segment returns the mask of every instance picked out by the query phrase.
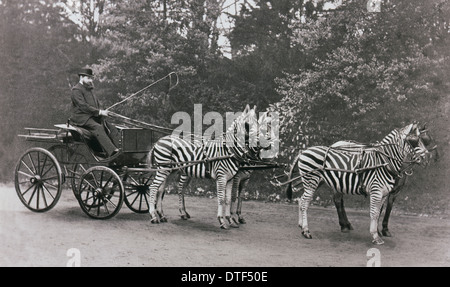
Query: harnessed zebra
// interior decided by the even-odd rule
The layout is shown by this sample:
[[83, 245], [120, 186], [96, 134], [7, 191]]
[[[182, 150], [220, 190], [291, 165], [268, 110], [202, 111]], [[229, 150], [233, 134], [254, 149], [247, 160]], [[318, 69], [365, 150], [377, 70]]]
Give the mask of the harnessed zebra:
[[[246, 168], [252, 165], [242, 161], [236, 174], [233, 178], [231, 197], [231, 222], [230, 226], [235, 227], [239, 227], [239, 224], [245, 224], [246, 222], [242, 214], [242, 193], [247, 185], [253, 170]], [[260, 145], [256, 147], [249, 147], [252, 151], [248, 156], [247, 160], [253, 160], [259, 163], [264, 162], [260, 157], [260, 150], [265, 150], [270, 149], [275, 142], [278, 141], [278, 137], [274, 131], [276, 129], [270, 125], [272, 125], [272, 118], [268, 116], [267, 112], [262, 114], [258, 121], [258, 131], [263, 127], [269, 127], [266, 133], [267, 146], [264, 147]], [[186, 210], [184, 195], [184, 190], [191, 180], [192, 178], [181, 172], [178, 182], [179, 210], [182, 219], [186, 220], [190, 218], [189, 214]], [[265, 159], [276, 157], [279, 153], [277, 152], [266, 155]], [[235, 203], [236, 205], [235, 209], [232, 208]]]
[[[381, 235], [388, 237], [392, 236], [388, 227], [390, 216], [394, 202], [396, 198], [406, 183], [407, 176], [412, 175], [412, 168], [415, 162], [409, 163], [402, 167], [402, 172], [397, 176], [393, 190], [389, 194], [387, 198], [386, 210], [382, 222], [382, 226]], [[439, 156], [434, 139], [429, 134], [425, 124], [424, 126], [419, 126], [416, 134], [422, 141], [428, 151], [426, 160], [421, 160], [420, 163], [423, 166], [427, 166], [432, 156], [436, 162]], [[341, 193], [334, 193], [333, 198], [337, 211], [342, 232], [347, 232], [354, 229], [353, 228], [347, 218], [344, 206], [343, 197]], [[330, 147], [362, 148], [368, 148], [367, 144], [358, 143], [350, 141], [338, 141]], [[381, 217], [383, 205], [380, 211], [380, 215]], [[434, 155], [430, 152], [434, 150]]]
[[[315, 146], [302, 151], [296, 160], [303, 185], [304, 191], [299, 202], [299, 226], [301, 227], [303, 236], [307, 238], [312, 238], [308, 225], [307, 212], [310, 202], [316, 189], [324, 182], [332, 189], [334, 194], [341, 193], [370, 195], [370, 233], [375, 244], [384, 244], [378, 233], [378, 220], [382, 205], [389, 193], [393, 191], [396, 181], [396, 177], [400, 174], [405, 163], [412, 162], [419, 162], [424, 155], [428, 152], [418, 134], [417, 124], [411, 124], [401, 129], [396, 129], [391, 132], [379, 143], [367, 148], [361, 149], [338, 147]], [[291, 197], [293, 193], [289, 192], [286, 196]]]
[[[221, 228], [226, 229], [235, 225], [231, 220], [231, 196], [233, 179], [238, 172], [241, 160], [246, 158], [254, 152], [258, 152], [259, 148], [250, 148], [247, 139], [254, 139], [258, 138], [256, 114], [254, 109], [250, 109], [248, 104], [242, 115], [237, 118], [228, 129], [225, 135], [225, 142], [221, 139], [217, 140], [206, 140], [205, 142], [196, 140], [188, 140], [172, 135], [164, 137], [157, 141], [149, 155], [150, 164], [158, 169], [150, 188], [149, 212], [152, 218], [152, 223], [157, 223], [161, 221], [166, 221], [162, 209], [162, 198], [164, 194], [164, 188], [165, 182], [168, 176], [175, 171], [169, 168], [164, 168], [169, 164], [180, 163], [180, 168], [178, 169], [181, 173], [179, 186], [179, 190], [183, 190], [188, 181], [188, 177], [203, 178], [212, 178], [216, 180], [218, 205], [218, 211], [217, 216]], [[239, 143], [241, 138], [245, 138], [245, 145]], [[188, 163], [193, 161], [197, 164], [187, 164], [185, 168], [182, 163]], [[179, 202], [184, 205], [184, 198]], [[207, 159], [217, 159], [210, 161]]]

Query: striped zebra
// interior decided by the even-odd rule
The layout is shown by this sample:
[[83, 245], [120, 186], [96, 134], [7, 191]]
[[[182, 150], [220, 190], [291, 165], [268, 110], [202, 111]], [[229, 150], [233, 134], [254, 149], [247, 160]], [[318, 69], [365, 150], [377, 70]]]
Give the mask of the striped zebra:
[[[231, 213], [232, 227], [237, 227], [241, 224], [247, 223], [242, 215], [242, 194], [247, 185], [253, 170], [246, 168], [252, 165], [245, 162], [241, 162], [237, 173], [233, 178], [231, 197], [231, 208], [230, 206]], [[279, 140], [274, 128], [272, 126], [272, 119], [265, 111], [258, 120], [258, 127], [268, 127], [265, 134], [266, 142], [264, 147], [260, 145], [255, 149], [253, 147], [253, 152], [249, 154], [253, 156], [248, 160], [253, 160], [260, 162], [264, 160], [260, 156], [259, 150], [270, 149], [272, 148], [274, 143]], [[184, 195], [184, 190], [191, 180], [191, 177], [184, 173], [181, 173], [178, 182], [179, 210], [182, 219], [189, 219], [190, 215], [186, 210]], [[277, 156], [279, 152], [275, 151], [265, 155], [265, 159], [273, 158]], [[233, 209], [233, 205], [235, 205], [235, 209]]]
[[[215, 179], [217, 188], [218, 210], [217, 215], [221, 228], [226, 229], [237, 226], [231, 221], [231, 198], [233, 179], [238, 172], [241, 160], [251, 157], [256, 156], [261, 148], [248, 145], [250, 140], [258, 138], [259, 134], [256, 112], [247, 105], [244, 111], [228, 128], [224, 139], [214, 140], [188, 140], [172, 135], [164, 137], [157, 141], [149, 155], [149, 165], [158, 168], [150, 188], [149, 210], [153, 223], [164, 222], [166, 220], [162, 210], [162, 200], [165, 182], [168, 176], [175, 171], [166, 167], [174, 163], [180, 163], [178, 171], [181, 172], [179, 183], [179, 190], [183, 190], [189, 178], [210, 178]], [[241, 138], [245, 138], [245, 144], [239, 144]], [[181, 202], [184, 204], [184, 197]], [[186, 212], [186, 217], [190, 216]], [[196, 164], [188, 164], [194, 162]]]
[[[299, 202], [299, 219], [298, 223], [302, 231], [303, 237], [312, 238], [308, 225], [307, 212], [310, 202], [316, 189], [324, 182], [332, 189], [334, 195], [338, 193], [336, 200], [344, 194], [361, 194], [370, 196], [370, 232], [374, 244], [384, 244], [378, 233], [378, 220], [382, 205], [389, 193], [393, 191], [396, 181], [396, 177], [400, 174], [405, 163], [414, 162], [419, 162], [428, 152], [420, 136], [417, 124], [411, 124], [401, 129], [395, 129], [380, 142], [369, 147], [360, 148], [340, 146], [331, 147], [321, 146], [315, 146], [302, 151], [296, 160], [304, 191]], [[288, 192], [287, 196], [291, 199], [292, 193]]]
[[[414, 162], [412, 163], [406, 163], [402, 168], [402, 172], [396, 176], [394, 186], [392, 190], [388, 195], [385, 206], [385, 213], [382, 222], [381, 236], [392, 237], [388, 227], [390, 216], [395, 200], [406, 183], [407, 176], [411, 175]], [[428, 151], [426, 159], [420, 162], [423, 166], [427, 166], [432, 156], [436, 162], [439, 156], [434, 139], [429, 135], [426, 125], [418, 126], [419, 136]], [[337, 211], [342, 233], [343, 232], [347, 232], [353, 229], [346, 215], [342, 193], [334, 193], [333, 198]], [[330, 147], [335, 147], [354, 148], [358, 149], [363, 148], [368, 148], [367, 144], [358, 143], [350, 141], [338, 141]], [[380, 212], [380, 216], [381, 216], [384, 205], [382, 206]], [[434, 154], [430, 152], [434, 150]]]

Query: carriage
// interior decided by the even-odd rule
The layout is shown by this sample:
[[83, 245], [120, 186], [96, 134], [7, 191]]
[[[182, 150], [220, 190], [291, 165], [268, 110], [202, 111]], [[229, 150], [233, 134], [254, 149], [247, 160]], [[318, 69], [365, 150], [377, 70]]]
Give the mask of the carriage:
[[[61, 195], [64, 185], [68, 185], [72, 190], [81, 208], [89, 217], [97, 219], [109, 219], [118, 213], [124, 202], [134, 213], [149, 213], [149, 191], [152, 180], [158, 167], [154, 168], [147, 165], [147, 156], [153, 146], [161, 137], [173, 133], [172, 129], [167, 128], [135, 120], [110, 112], [110, 116], [121, 122], [116, 127], [120, 134], [118, 147], [121, 151], [108, 158], [92, 134], [85, 129], [69, 124], [56, 124], [52, 129], [32, 128], [25, 128], [26, 133], [18, 135], [28, 141], [40, 146], [29, 148], [20, 158], [15, 169], [15, 185], [16, 191], [22, 203], [29, 209], [35, 212], [44, 212], [53, 208], [57, 203]], [[277, 167], [277, 163], [257, 162], [245, 162], [245, 169], [263, 169]], [[163, 168], [176, 170], [200, 163], [197, 161], [168, 164]], [[223, 160], [223, 156], [204, 159], [210, 161]]]
[[17, 194], [24, 205], [29, 209], [36, 212], [44, 212], [53, 208], [57, 203], [61, 195], [64, 183], [68, 185], [72, 190], [82, 210], [90, 217], [98, 219], [107, 219], [116, 215], [122, 206], [123, 202], [133, 211], [137, 213], [145, 213], [149, 211], [148, 198], [148, 190], [151, 182], [153, 169], [147, 168], [146, 157], [153, 144], [162, 136], [171, 133], [170, 129], [148, 124], [140, 127], [133, 125], [116, 125], [120, 134], [119, 145], [120, 152], [108, 158], [99, 144], [88, 130], [68, 124], [57, 124], [52, 129], [30, 128], [25, 128], [26, 133], [18, 135], [28, 141], [36, 143], [39, 147], [29, 148], [20, 158], [15, 169], [15, 186]]

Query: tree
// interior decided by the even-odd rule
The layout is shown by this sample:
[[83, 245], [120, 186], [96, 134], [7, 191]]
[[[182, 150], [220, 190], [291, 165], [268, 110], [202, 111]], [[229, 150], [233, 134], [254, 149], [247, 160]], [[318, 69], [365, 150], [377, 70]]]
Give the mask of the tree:
[[70, 91], [67, 79], [74, 63], [78, 64], [77, 59], [81, 59], [87, 45], [81, 45], [76, 37], [79, 28], [71, 21], [62, 15], [62, 11], [58, 1], [49, 1], [27, 0], [20, 1], [2, 0], [0, 4], [0, 60], [2, 64], [0, 70], [0, 130], [2, 134], [1, 140], [0, 157], [6, 168], [0, 171], [0, 176], [4, 176], [10, 179], [11, 168], [17, 159], [20, 145], [17, 135], [24, 127], [49, 127], [57, 123], [65, 123], [67, 119], [67, 112], [70, 105]]
[[[293, 23], [300, 22], [305, 18], [316, 19], [316, 15], [323, 5], [323, 1], [273, 0], [275, 1], [254, 1], [255, 5], [243, 5], [239, 15], [233, 16], [235, 26], [229, 35], [233, 56], [233, 60], [236, 64], [237, 73], [241, 74], [241, 81], [252, 87], [249, 97], [251, 102], [264, 109], [270, 104], [279, 100], [279, 96], [275, 91], [276, 85], [275, 78], [282, 77], [283, 72], [293, 72], [303, 67], [305, 63], [304, 54], [292, 44], [293, 32], [292, 27]], [[315, 6], [313, 2], [319, 2]]]
[[279, 86], [278, 93], [283, 97], [281, 101], [272, 105], [272, 109], [281, 113], [281, 133], [285, 140], [286, 148], [291, 146], [300, 149], [310, 145], [321, 144], [328, 145], [338, 140], [351, 139], [362, 141], [375, 141], [391, 130], [413, 120], [426, 121], [430, 111], [436, 108], [436, 104], [440, 102], [448, 89], [442, 82], [446, 67], [443, 60], [449, 56], [448, 51], [443, 54], [442, 45], [448, 44], [449, 36], [448, 27], [435, 28], [437, 24], [449, 18], [445, 12], [450, 1], [445, 1], [440, 4], [418, 1], [400, 1], [384, 5], [382, 13], [368, 13], [360, 1], [346, 1], [337, 11], [331, 12], [318, 21], [298, 24], [295, 29], [293, 42], [301, 46], [305, 53], [316, 56], [310, 67], [297, 73], [290, 73], [278, 79]]
[[95, 67], [98, 71], [103, 88], [102, 94], [110, 94], [109, 99], [111, 104], [137, 91], [173, 71], [178, 74], [180, 82], [177, 88], [167, 98], [168, 81], [165, 81], [119, 107], [117, 111], [144, 120], [167, 125], [170, 121], [170, 115], [176, 111], [192, 112], [194, 103], [202, 103], [205, 109], [221, 112], [229, 111], [230, 104], [222, 99], [228, 94], [223, 85], [229, 75], [221, 72], [220, 66], [226, 66], [227, 60], [222, 58], [216, 42], [217, 32], [216, 22], [220, 11], [221, 1], [194, 0], [190, 1], [133, 1], [115, 4], [104, 16], [103, 33], [95, 42], [96, 47], [103, 56]]

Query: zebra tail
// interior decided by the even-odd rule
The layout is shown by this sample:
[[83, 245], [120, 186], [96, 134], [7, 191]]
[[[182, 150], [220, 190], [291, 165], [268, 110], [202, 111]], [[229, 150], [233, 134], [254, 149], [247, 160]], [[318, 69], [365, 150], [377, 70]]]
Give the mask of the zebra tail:
[[[298, 156], [295, 159], [292, 165], [289, 173], [288, 179], [289, 181], [292, 177], [296, 166], [297, 166], [299, 158], [302, 152], [300, 152]], [[288, 200], [291, 201], [292, 199], [293, 191], [292, 186], [292, 182], [290, 182], [287, 186], [285, 190], [286, 195]]]
[[149, 168], [155, 167], [154, 166], [154, 154], [155, 144], [151, 149], [147, 156], [146, 162], [148, 167]]

